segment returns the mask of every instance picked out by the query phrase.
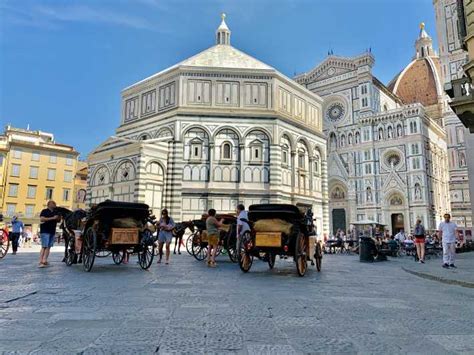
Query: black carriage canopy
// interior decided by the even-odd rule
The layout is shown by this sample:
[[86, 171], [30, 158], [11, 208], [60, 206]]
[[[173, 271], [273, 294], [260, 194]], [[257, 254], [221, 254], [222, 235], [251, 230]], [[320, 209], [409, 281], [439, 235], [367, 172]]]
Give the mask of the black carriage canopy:
[[128, 218], [132, 218], [140, 220], [146, 219], [150, 214], [148, 205], [143, 203], [120, 202], [116, 201], [107, 200], [91, 208], [90, 215], [90, 219], [111, 219]]
[[281, 219], [291, 223], [300, 222], [304, 219], [304, 216], [297, 206], [292, 205], [288, 204], [257, 204], [249, 206], [249, 211], [248, 215], [250, 221], [254, 222], [258, 220], [265, 219]]

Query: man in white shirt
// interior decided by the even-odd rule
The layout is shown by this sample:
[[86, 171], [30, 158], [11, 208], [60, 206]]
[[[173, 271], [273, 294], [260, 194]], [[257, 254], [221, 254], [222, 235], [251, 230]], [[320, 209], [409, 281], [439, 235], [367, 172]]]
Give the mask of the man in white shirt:
[[236, 247], [239, 248], [240, 242], [241, 237], [245, 232], [250, 231], [250, 227], [248, 223], [248, 214], [246, 210], [245, 212], [245, 207], [243, 204], [239, 204], [236, 211], [237, 213], [237, 236]]
[[451, 215], [447, 213], [444, 215], [445, 221], [440, 223], [438, 229], [438, 234], [441, 239], [442, 237], [443, 253], [443, 268], [456, 268], [454, 262], [456, 250], [456, 237], [458, 232], [457, 229], [457, 225], [453, 222], [450, 221]]
[[398, 241], [400, 244], [404, 242], [406, 238], [404, 232], [403, 228], [402, 230], [401, 230], [395, 235], [394, 239]]

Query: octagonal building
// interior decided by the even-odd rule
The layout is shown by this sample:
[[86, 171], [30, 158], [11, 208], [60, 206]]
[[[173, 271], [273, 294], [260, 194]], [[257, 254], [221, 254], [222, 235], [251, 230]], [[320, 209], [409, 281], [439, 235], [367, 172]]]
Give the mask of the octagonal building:
[[91, 152], [89, 156], [89, 203], [97, 203], [106, 199], [145, 202], [157, 213], [165, 207], [176, 221], [198, 218], [211, 207], [220, 212], [234, 212], [237, 203], [248, 205], [258, 203], [293, 203], [304, 209], [312, 208], [320, 235], [328, 231], [327, 173], [326, 164], [326, 140], [322, 130], [321, 98], [266, 64], [230, 46], [231, 32], [222, 17], [222, 22], [216, 32], [216, 44], [192, 57], [132, 85], [122, 90], [122, 118], [115, 134]]

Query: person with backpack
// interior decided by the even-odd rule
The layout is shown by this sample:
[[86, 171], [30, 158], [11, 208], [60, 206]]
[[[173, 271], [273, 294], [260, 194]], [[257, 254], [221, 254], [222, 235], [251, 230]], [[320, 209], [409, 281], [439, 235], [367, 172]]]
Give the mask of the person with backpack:
[[24, 231], [24, 225], [22, 221], [18, 219], [19, 218], [15, 215], [11, 220], [12, 230], [10, 234], [11, 242], [12, 240], [12, 245], [13, 255], [16, 255], [18, 250], [19, 242], [20, 237]]
[[418, 257], [419, 263], [424, 263], [425, 251], [425, 229], [423, 225], [422, 224], [421, 219], [417, 218], [416, 223], [414, 230], [415, 241], [416, 251]]

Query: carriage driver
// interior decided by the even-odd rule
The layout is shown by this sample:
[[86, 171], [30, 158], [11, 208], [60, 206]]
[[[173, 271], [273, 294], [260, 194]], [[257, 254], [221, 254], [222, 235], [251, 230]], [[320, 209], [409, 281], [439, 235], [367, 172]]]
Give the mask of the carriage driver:
[[236, 209], [237, 215], [237, 233], [236, 248], [239, 248], [241, 238], [246, 231], [250, 232], [250, 228], [248, 220], [248, 213], [249, 212], [245, 211], [245, 207], [243, 204], [239, 204]]

